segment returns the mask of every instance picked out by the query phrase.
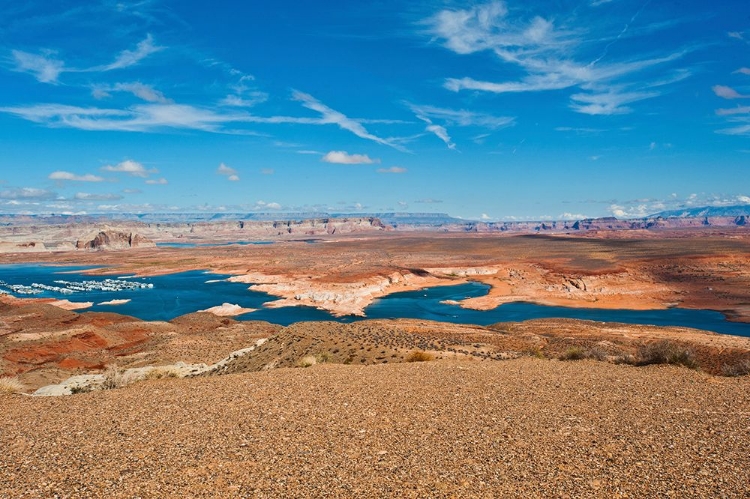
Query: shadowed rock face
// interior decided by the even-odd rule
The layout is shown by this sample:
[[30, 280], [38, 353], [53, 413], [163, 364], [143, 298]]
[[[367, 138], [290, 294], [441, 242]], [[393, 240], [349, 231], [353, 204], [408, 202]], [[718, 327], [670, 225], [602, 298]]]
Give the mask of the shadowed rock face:
[[76, 244], [76, 249], [114, 250], [135, 248], [138, 247], [155, 247], [155, 243], [148, 239], [136, 233], [130, 232], [123, 232], [108, 230], [98, 232], [90, 241], [78, 240]]

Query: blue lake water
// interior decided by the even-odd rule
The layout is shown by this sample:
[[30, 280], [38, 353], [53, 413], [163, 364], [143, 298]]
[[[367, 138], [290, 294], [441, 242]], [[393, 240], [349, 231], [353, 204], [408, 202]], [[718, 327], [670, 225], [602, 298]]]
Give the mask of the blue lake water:
[[[264, 304], [279, 299], [266, 293], [250, 290], [246, 284], [225, 281], [228, 276], [197, 271], [150, 277], [114, 276], [90, 276], [81, 272], [92, 267], [59, 267], [25, 264], [21, 265], [0, 265], [0, 290], [20, 297], [68, 299], [74, 302], [94, 302], [94, 306], [85, 310], [103, 312], [114, 312], [137, 317], [146, 320], [169, 320], [178, 316], [219, 305], [225, 302], [259, 310], [235, 318], [242, 320], [261, 320], [286, 325], [301, 321], [335, 320], [342, 322], [352, 322], [363, 318], [350, 316], [337, 318], [324, 311], [309, 307], [264, 308]], [[597, 321], [690, 327], [723, 333], [750, 337], [750, 324], [728, 322], [720, 312], [702, 310], [675, 309], [646, 311], [587, 309], [542, 306], [528, 303], [511, 303], [486, 311], [469, 310], [441, 302], [485, 295], [490, 288], [486, 284], [469, 283], [393, 294], [378, 300], [365, 309], [366, 318], [411, 318], [447, 322], [486, 325], [498, 322], [517, 321], [539, 318], [571, 318]], [[117, 305], [101, 304], [116, 299], [130, 299], [128, 303]]]

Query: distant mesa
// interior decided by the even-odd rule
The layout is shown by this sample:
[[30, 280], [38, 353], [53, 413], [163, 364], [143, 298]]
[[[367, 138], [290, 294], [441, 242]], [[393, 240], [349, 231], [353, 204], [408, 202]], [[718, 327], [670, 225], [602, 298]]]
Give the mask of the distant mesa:
[[136, 233], [130, 232], [124, 232], [109, 230], [103, 230], [77, 241], [76, 245], [76, 249], [108, 250], [118, 250], [134, 248], [151, 247], [156, 247], [154, 242]]

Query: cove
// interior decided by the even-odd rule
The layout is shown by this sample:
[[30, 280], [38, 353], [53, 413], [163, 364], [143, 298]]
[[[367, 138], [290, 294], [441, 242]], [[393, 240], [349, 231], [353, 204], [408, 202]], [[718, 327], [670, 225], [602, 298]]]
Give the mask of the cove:
[[[528, 303], [510, 303], [485, 311], [467, 309], [445, 302], [486, 295], [490, 287], [480, 283], [471, 283], [395, 293], [377, 300], [365, 309], [365, 317], [336, 317], [310, 306], [269, 308], [262, 305], [279, 299], [266, 293], [249, 289], [247, 284], [227, 282], [225, 275], [194, 271], [150, 277], [116, 276], [93, 276], [82, 273], [95, 267], [75, 266], [59, 267], [43, 265], [20, 264], [16, 265], [0, 265], [0, 290], [18, 297], [67, 299], [74, 302], [93, 302], [94, 306], [81, 311], [112, 312], [152, 321], [163, 321], [218, 305], [226, 302], [258, 310], [234, 318], [241, 320], [260, 320], [285, 325], [302, 321], [325, 321], [350, 322], [367, 319], [391, 319], [406, 318], [481, 325], [541, 318], [568, 318], [607, 322], [689, 327], [722, 333], [750, 337], [750, 324], [729, 322], [721, 313], [707, 310], [674, 309], [641, 311], [627, 310], [585, 309], [545, 306]], [[113, 300], [131, 300], [119, 305], [105, 304]], [[63, 293], [55, 288], [70, 289]]]

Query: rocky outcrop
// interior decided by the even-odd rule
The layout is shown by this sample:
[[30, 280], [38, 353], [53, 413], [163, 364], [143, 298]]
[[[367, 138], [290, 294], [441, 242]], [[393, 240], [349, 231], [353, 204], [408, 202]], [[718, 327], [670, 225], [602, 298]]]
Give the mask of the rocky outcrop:
[[131, 232], [124, 232], [109, 230], [104, 230], [99, 232], [90, 239], [88, 237], [77, 241], [76, 246], [77, 249], [110, 250], [118, 250], [142, 247], [155, 247], [155, 243], [139, 234]]

